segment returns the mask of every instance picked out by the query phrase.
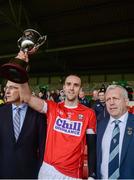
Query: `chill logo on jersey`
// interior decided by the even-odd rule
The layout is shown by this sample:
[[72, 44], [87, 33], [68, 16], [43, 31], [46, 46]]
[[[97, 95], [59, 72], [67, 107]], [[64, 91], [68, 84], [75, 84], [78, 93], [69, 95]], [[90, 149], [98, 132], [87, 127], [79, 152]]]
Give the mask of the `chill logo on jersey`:
[[82, 127], [82, 122], [78, 121], [73, 121], [68, 119], [64, 119], [60, 117], [57, 117], [54, 125], [54, 130], [62, 133], [71, 135], [75, 136], [79, 136], [81, 135]]

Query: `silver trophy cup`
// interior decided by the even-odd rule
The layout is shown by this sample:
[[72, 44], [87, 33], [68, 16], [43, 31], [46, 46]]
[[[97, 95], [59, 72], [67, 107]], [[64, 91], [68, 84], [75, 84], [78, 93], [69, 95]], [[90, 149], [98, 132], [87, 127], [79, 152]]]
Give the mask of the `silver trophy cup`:
[[[28, 81], [28, 74], [27, 72], [29, 68], [29, 64], [23, 60], [16, 58], [12, 58], [8, 63], [4, 64], [0, 67], [0, 75], [5, 78], [13, 82], [18, 83], [24, 83]], [[33, 29], [27, 29], [23, 32], [23, 36], [18, 39], [18, 45], [19, 49], [23, 51], [28, 53], [29, 54], [33, 54], [35, 49], [38, 50], [40, 46], [44, 44], [47, 38], [47, 36], [41, 36], [39, 32]]]

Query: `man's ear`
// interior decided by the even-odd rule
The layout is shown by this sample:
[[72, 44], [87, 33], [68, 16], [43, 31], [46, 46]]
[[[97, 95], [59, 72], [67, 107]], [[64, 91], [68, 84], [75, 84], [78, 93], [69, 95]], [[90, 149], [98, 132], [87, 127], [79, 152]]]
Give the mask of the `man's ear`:
[[127, 97], [125, 100], [127, 106], [129, 106], [129, 99]]

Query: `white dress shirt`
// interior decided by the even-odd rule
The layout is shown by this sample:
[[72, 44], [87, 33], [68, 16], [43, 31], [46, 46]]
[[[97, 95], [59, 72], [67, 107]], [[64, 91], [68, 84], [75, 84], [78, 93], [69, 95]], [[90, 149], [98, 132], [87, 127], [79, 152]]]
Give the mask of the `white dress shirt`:
[[[102, 157], [101, 170], [101, 174], [103, 179], [108, 179], [108, 169], [109, 157], [110, 145], [112, 137], [112, 133], [115, 125], [115, 123], [112, 123], [116, 120], [114, 118], [110, 116], [110, 119], [108, 123], [107, 127], [103, 136], [101, 150], [102, 148]], [[121, 157], [121, 152], [122, 146], [124, 135], [125, 130], [128, 116], [128, 112], [125, 113], [125, 114], [118, 119], [118, 120], [122, 121], [119, 124], [120, 131], [119, 146], [119, 162]]]

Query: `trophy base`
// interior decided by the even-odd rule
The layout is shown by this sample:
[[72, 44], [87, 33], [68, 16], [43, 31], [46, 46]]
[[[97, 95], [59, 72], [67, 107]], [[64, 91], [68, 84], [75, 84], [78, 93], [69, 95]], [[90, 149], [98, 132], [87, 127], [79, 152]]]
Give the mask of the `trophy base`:
[[13, 82], [21, 84], [27, 82], [29, 78], [28, 77], [27, 71], [26, 70], [28, 66], [28, 63], [24, 61], [17, 58], [14, 58], [14, 59], [10, 61], [11, 62], [5, 64], [0, 67], [0, 74], [2, 77], [7, 79]]

